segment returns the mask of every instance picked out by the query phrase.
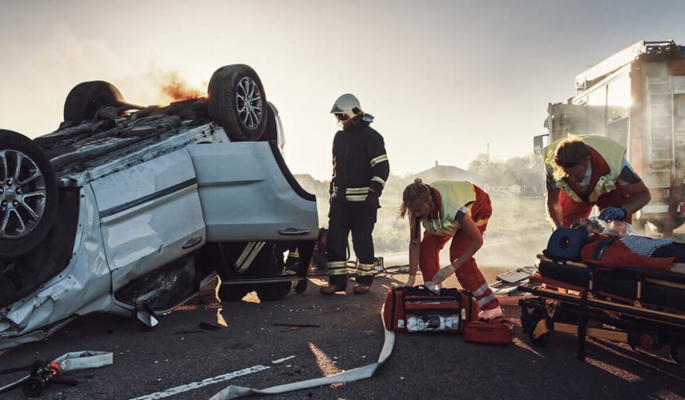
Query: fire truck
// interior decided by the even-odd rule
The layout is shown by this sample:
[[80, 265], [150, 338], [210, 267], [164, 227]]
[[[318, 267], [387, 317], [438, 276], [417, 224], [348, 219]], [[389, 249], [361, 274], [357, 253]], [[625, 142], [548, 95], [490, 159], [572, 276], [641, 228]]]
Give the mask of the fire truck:
[[538, 154], [544, 144], [569, 135], [595, 134], [610, 137], [627, 148], [627, 159], [650, 190], [653, 199], [633, 216], [634, 225], [645, 228], [647, 232], [661, 233], [666, 237], [685, 222], [685, 209], [683, 187], [683, 171], [685, 164], [685, 49], [671, 40], [667, 41], [640, 41], [611, 56], [578, 75], [575, 80], [576, 94], [564, 103], [549, 103], [548, 116], [544, 123], [548, 133], [535, 137], [535, 150]]

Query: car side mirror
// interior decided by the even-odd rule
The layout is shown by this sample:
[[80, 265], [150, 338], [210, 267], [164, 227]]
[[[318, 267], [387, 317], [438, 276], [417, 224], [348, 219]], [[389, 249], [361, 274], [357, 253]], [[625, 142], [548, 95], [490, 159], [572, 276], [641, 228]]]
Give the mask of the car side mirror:
[[544, 144], [544, 138], [549, 136], [548, 134], [544, 134], [542, 135], [534, 136], [534, 153], [537, 155], [541, 155], [542, 150], [545, 145]]
[[135, 308], [133, 312], [133, 316], [136, 322], [141, 326], [146, 329], [151, 329], [155, 327], [159, 324], [159, 320], [154, 312], [146, 303]]

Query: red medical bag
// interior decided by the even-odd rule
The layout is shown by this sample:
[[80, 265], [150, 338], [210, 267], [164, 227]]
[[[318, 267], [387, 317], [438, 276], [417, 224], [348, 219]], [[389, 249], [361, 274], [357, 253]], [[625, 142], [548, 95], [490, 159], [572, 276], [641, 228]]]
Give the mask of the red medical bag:
[[414, 287], [393, 287], [387, 292], [383, 310], [383, 318], [386, 329], [402, 332], [446, 332], [461, 333], [466, 323], [477, 318], [479, 310], [470, 292], [453, 288], [441, 289], [438, 295], [422, 286]]
[[507, 344], [513, 342], [514, 336], [514, 325], [510, 322], [499, 318], [498, 319], [471, 321], [466, 324], [464, 330], [464, 339], [470, 342], [489, 344]]

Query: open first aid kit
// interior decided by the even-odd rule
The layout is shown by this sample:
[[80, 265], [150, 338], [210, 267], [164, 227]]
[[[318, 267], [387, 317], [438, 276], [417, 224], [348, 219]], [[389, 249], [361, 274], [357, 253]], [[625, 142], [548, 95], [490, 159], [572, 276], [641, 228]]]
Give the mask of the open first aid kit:
[[383, 319], [387, 329], [402, 332], [441, 332], [462, 333], [467, 322], [477, 319], [479, 309], [470, 292], [453, 288], [444, 288], [434, 292], [423, 286], [414, 287], [392, 287], [386, 296], [383, 312]]

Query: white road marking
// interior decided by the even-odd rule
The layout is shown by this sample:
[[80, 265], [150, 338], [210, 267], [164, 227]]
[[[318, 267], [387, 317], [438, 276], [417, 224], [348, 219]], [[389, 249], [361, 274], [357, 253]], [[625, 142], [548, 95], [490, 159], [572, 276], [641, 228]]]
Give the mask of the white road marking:
[[193, 382], [189, 384], [183, 385], [168, 389], [164, 391], [150, 394], [132, 399], [130, 400], [146, 400], [161, 399], [206, 386], [233, 379], [237, 377], [246, 375], [266, 370], [271, 368], [267, 366], [257, 365], [245, 369], [214, 377], [205, 379], [199, 382]]
[[276, 364], [281, 363], [285, 361], [290, 359], [295, 358], [294, 354], [293, 356], [291, 356], [279, 359], [272, 361], [273, 364]]

